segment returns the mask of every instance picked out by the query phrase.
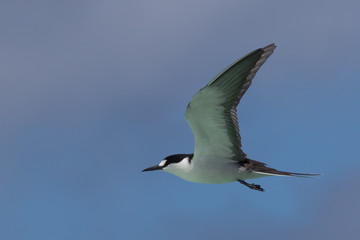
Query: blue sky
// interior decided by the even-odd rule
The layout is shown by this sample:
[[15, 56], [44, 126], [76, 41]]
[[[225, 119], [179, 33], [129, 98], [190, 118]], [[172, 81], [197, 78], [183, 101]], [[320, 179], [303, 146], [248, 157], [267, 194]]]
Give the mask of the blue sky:
[[[105, 0], [98, 1], [2, 1], [0, 11], [1, 38], [0, 73], [0, 239], [7, 239], [229, 239], [341, 239], [357, 239], [360, 210], [360, 182], [357, 177], [360, 166], [358, 150], [360, 113], [359, 33], [360, 5], [359, 1], [219, 1], [123, 1]], [[279, 47], [258, 73], [238, 109], [243, 148], [250, 158], [262, 161], [279, 170], [323, 173], [322, 177], [310, 179], [273, 177], [253, 180], [266, 189], [264, 193], [252, 191], [237, 183], [214, 185], [188, 183], [167, 173], [141, 173], [142, 169], [160, 162], [166, 155], [193, 152], [193, 137], [184, 117], [185, 108], [194, 94], [229, 64], [251, 51], [273, 42]]]

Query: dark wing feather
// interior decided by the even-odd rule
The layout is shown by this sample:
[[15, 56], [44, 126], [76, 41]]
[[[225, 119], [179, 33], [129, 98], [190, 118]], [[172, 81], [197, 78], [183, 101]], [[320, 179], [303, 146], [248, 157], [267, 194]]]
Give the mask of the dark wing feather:
[[267, 46], [256, 50], [235, 62], [216, 77], [196, 94], [188, 106], [185, 115], [195, 137], [195, 149], [194, 154], [200, 156], [204, 159], [211, 154], [213, 160], [217, 156], [222, 159], [229, 159], [239, 161], [244, 159], [246, 155], [241, 149], [241, 140], [239, 130], [236, 108], [240, 100], [250, 85], [256, 73], [262, 65], [271, 54], [276, 46], [273, 43]]

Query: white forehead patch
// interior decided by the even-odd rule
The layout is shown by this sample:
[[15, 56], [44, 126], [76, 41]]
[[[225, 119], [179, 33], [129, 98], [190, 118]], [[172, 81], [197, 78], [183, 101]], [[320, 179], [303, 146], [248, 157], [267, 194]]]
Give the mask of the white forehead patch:
[[164, 160], [163, 160], [157, 165], [161, 167], [165, 165], [167, 161], [166, 159]]

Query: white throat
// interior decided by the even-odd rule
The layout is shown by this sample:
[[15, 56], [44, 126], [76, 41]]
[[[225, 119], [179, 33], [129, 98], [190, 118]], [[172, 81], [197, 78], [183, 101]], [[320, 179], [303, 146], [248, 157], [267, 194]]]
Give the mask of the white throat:
[[188, 157], [184, 158], [184, 159], [177, 163], [172, 163], [170, 164], [162, 170], [173, 173], [180, 172], [187, 172], [192, 170], [193, 166], [190, 161], [190, 158]]

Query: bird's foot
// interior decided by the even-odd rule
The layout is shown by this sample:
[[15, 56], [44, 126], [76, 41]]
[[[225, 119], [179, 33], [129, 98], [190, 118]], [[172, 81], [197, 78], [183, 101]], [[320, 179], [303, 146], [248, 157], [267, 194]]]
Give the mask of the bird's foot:
[[250, 184], [246, 182], [243, 180], [238, 179], [238, 181], [242, 184], [243, 184], [251, 189], [259, 191], [262, 191], [263, 193], [264, 189], [259, 185], [255, 184]]

